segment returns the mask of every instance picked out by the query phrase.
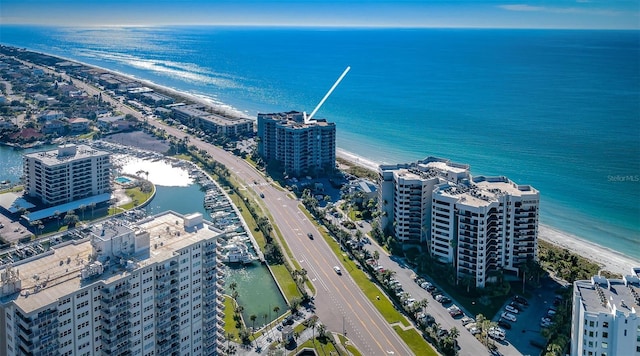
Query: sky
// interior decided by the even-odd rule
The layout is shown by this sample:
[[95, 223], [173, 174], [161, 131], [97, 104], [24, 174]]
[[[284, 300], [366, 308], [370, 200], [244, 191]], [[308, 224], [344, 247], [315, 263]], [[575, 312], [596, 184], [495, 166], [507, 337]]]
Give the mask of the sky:
[[425, 27], [456, 28], [545, 28], [578, 29], [640, 29], [640, 0], [523, 0], [515, 1], [503, 0], [437, 0], [365, 0], [228, 0], [0, 0], [0, 24], [25, 24], [77, 26], [145, 26], [180, 25], [303, 26], [358, 27]]

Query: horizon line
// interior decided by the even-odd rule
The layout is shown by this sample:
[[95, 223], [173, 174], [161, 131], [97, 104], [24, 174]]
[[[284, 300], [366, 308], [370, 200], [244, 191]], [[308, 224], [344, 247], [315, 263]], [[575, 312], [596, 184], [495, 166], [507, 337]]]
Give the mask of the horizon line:
[[148, 24], [80, 24], [76, 25], [62, 24], [13, 23], [0, 23], [0, 27], [11, 26], [27, 26], [44, 27], [67, 28], [151, 28], [174, 27], [193, 27], [248, 28], [269, 28], [273, 29], [280, 28], [328, 29], [364, 29], [368, 30], [385, 29], [453, 29], [476, 30], [564, 30], [587, 31], [640, 31], [640, 27], [636, 28], [616, 27], [533, 27], [524, 26], [522, 27], [462, 26], [421, 26], [409, 25], [405, 26], [401, 25], [345, 25], [315, 24], [311, 25], [301, 24], [220, 24], [202, 23]]

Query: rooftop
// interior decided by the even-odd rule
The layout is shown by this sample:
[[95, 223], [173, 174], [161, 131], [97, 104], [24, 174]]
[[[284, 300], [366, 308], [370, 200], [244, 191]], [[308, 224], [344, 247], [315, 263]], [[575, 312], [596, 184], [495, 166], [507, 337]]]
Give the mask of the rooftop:
[[[20, 293], [14, 293], [1, 298], [0, 303], [14, 302], [24, 311], [28, 313], [42, 308], [75, 291], [101, 281], [109, 283], [127, 276], [136, 270], [172, 257], [176, 251], [197, 242], [221, 235], [220, 231], [213, 228], [208, 222], [169, 211], [141, 220], [137, 225], [129, 226], [126, 222], [115, 219], [107, 223], [93, 226], [85, 239], [71, 241], [55, 246], [49, 251], [32, 260], [17, 264], [11, 268], [21, 281]], [[149, 246], [136, 254], [128, 255], [124, 264], [112, 260], [110, 264], [105, 264], [104, 272], [96, 278], [81, 279], [81, 271], [90, 265], [95, 254], [90, 237], [106, 239], [128, 230], [138, 234], [148, 232], [150, 237]], [[105, 235], [101, 236], [101, 232], [96, 235], [96, 231], [105, 231]], [[7, 280], [2, 280], [0, 284], [8, 284]]]
[[640, 279], [636, 276], [629, 275], [621, 279], [606, 279], [605, 277], [595, 276], [590, 280], [575, 281], [575, 293], [579, 293], [587, 313], [601, 313], [612, 314], [616, 312], [621, 312], [626, 316], [640, 311], [639, 299], [640, 287]]
[[24, 156], [42, 161], [43, 164], [52, 166], [68, 162], [74, 160], [82, 159], [94, 156], [110, 155], [110, 152], [96, 150], [89, 146], [84, 145], [67, 144], [69, 145], [63, 145], [54, 150], [37, 152], [26, 154]]

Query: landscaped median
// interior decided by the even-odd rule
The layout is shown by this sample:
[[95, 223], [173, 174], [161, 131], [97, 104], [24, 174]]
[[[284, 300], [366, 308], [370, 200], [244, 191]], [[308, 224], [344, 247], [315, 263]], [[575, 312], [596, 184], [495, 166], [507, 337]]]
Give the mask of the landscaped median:
[[[433, 347], [422, 338], [420, 334], [404, 316], [395, 308], [393, 304], [382, 291], [378, 288], [376, 284], [372, 283], [369, 277], [354, 261], [349, 258], [347, 254], [340, 249], [340, 245], [323, 229], [320, 229], [323, 237], [337, 256], [342, 257], [342, 262], [346, 270], [351, 276], [362, 291], [381, 314], [389, 324], [399, 324], [409, 329], [405, 330], [399, 326], [394, 326], [394, 330], [405, 342], [415, 355], [437, 355]], [[300, 205], [300, 209], [305, 213], [309, 220], [317, 224], [314, 219], [304, 206]]]

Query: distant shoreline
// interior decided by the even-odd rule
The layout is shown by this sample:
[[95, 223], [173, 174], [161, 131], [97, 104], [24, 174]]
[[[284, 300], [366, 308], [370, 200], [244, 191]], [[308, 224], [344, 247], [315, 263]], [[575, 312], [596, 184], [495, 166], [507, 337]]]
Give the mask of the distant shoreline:
[[[631, 268], [640, 266], [640, 261], [637, 261], [630, 257], [605, 247], [570, 234], [553, 227], [541, 224], [539, 227], [539, 238], [564, 248], [568, 248], [574, 252], [601, 265], [603, 269], [624, 275], [631, 273]], [[49, 56], [72, 62], [137, 81], [152, 88], [171, 93], [176, 97], [210, 106], [211, 108], [223, 111], [229, 114], [232, 112], [242, 117], [247, 117], [243, 113], [236, 109], [230, 109], [223, 104], [217, 104], [191, 93], [183, 92], [176, 89], [160, 85], [148, 80], [137, 78], [137, 77], [83, 62], [77, 60], [37, 51], [29, 50], [31, 52]], [[343, 149], [337, 148], [336, 153], [337, 156], [362, 167], [376, 171], [378, 170], [378, 163], [350, 152]]]

